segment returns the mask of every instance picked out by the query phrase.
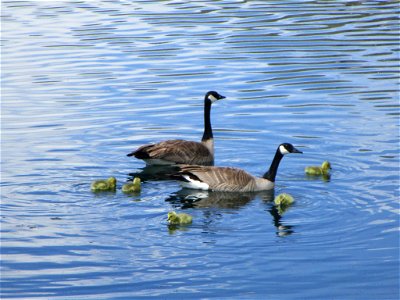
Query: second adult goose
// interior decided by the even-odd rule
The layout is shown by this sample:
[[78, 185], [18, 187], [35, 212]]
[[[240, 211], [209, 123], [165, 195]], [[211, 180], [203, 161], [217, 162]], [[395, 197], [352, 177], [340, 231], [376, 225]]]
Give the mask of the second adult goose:
[[188, 141], [179, 139], [163, 141], [156, 144], [143, 145], [133, 152], [128, 154], [127, 156], [133, 156], [136, 158], [144, 160], [148, 165], [171, 165], [178, 164], [213, 165], [214, 161], [214, 147], [213, 134], [210, 119], [211, 104], [225, 97], [214, 91], [210, 91], [206, 93], [204, 100], [204, 132], [201, 142]]
[[282, 143], [277, 149], [275, 155], [268, 171], [264, 174], [262, 178], [254, 176], [241, 169], [228, 167], [200, 166], [182, 166], [176, 177], [181, 183], [182, 187], [187, 188], [217, 191], [232, 192], [252, 192], [273, 189], [275, 185], [275, 179], [280, 162], [284, 155], [290, 153], [302, 153], [291, 144], [287, 143]]

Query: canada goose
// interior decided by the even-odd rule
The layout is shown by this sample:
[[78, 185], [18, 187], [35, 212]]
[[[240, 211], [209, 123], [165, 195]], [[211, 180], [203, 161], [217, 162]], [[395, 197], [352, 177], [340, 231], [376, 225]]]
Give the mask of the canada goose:
[[97, 180], [91, 183], [91, 190], [94, 192], [111, 191], [115, 191], [116, 189], [116, 185], [117, 181], [115, 177], [111, 177], [106, 180]]
[[127, 193], [131, 193], [140, 192], [141, 188], [141, 181], [139, 177], [135, 177], [133, 181], [125, 184], [122, 187], [122, 192]]
[[169, 212], [168, 215], [167, 221], [172, 225], [184, 225], [191, 224], [192, 222], [192, 216], [188, 215], [190, 214], [181, 213], [177, 214], [176, 212], [172, 211], [173, 212]]
[[328, 175], [331, 168], [331, 166], [329, 162], [328, 161], [324, 161], [321, 166], [309, 166], [305, 168], [305, 173], [309, 175]]
[[270, 190], [274, 188], [275, 179], [279, 164], [284, 155], [290, 153], [303, 153], [288, 143], [282, 143], [277, 149], [273, 160], [268, 171], [261, 178], [253, 176], [241, 169], [228, 167], [200, 166], [182, 166], [180, 171], [174, 177], [181, 181], [181, 185], [185, 188], [232, 192], [250, 192], [266, 190]]
[[169, 140], [160, 142], [156, 144], [144, 145], [140, 147], [136, 150], [126, 155], [129, 156], [134, 156], [135, 158], [144, 160], [149, 165], [162, 165], [185, 164], [208, 165], [213, 165], [214, 161], [214, 145], [212, 128], [210, 120], [211, 104], [225, 97], [214, 91], [210, 91], [206, 93], [204, 100], [204, 132], [201, 142], [188, 141], [184, 140]]

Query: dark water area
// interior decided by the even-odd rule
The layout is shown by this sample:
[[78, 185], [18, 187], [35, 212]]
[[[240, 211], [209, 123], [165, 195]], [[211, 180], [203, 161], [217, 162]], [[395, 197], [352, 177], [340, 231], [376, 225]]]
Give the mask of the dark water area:
[[[394, 1], [165, 1], [2, 1], [1, 168], [1, 299], [228, 299], [399, 299], [399, 3]], [[288, 141], [303, 151], [303, 155], [288, 155], [281, 161], [274, 192], [239, 194], [183, 190], [175, 180], [157, 180], [143, 162], [125, 155], [142, 144], [177, 138], [199, 141], [203, 130], [203, 97], [208, 90], [215, 90], [227, 97], [212, 107], [216, 165], [239, 167], [259, 177], [267, 170], [278, 144]], [[114, 193], [93, 194], [90, 190], [91, 181], [111, 176], [118, 178], [118, 190]], [[311, 177], [304, 175], [304, 166], [321, 164], [325, 159], [332, 163], [331, 178]], [[167, 214], [170, 210], [183, 211], [193, 216], [192, 226], [168, 227]], [[136, 173], [144, 179], [141, 194], [125, 195], [119, 188]], [[286, 212], [279, 212], [271, 200], [279, 193], [290, 193], [296, 201]], [[193, 206], [192, 199], [202, 199]]]

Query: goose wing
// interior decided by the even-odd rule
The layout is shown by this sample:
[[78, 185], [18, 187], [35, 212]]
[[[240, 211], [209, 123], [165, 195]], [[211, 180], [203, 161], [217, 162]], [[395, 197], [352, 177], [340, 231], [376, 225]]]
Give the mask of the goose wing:
[[178, 164], [212, 164], [213, 160], [213, 157], [209, 150], [201, 143], [196, 142], [192, 141], [178, 140], [168, 140], [155, 144], [149, 145], [145, 145], [140, 147], [135, 151], [127, 155], [130, 156], [134, 156], [139, 159], [158, 159], [177, 163]]
[[218, 191], [245, 192], [254, 190], [255, 184], [255, 180], [253, 176], [243, 170], [235, 168], [227, 167], [198, 166], [197, 166], [182, 166], [180, 172], [181, 176], [185, 175], [190, 177], [191, 181], [192, 180], [207, 184], [211, 190]]

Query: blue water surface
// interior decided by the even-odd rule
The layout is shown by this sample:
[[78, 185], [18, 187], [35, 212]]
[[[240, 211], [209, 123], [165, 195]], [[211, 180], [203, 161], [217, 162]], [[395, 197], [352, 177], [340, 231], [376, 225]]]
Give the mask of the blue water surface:
[[[199, 1], [6, 1], [2, 2], [1, 165], [1, 299], [143, 299], [399, 299], [399, 42], [399, 7], [397, 1], [326, 1], [322, 0], [276, 1], [203, 0]], [[175, 138], [200, 140], [203, 129], [203, 96], [209, 90], [215, 90], [227, 97], [212, 107], [212, 121], [215, 139], [216, 165], [239, 167], [259, 177], [266, 171], [279, 144], [288, 141], [304, 152], [300, 155], [288, 155], [283, 159], [278, 172], [275, 191], [255, 194], [226, 194], [182, 190], [174, 180], [161, 180], [141, 162], [125, 155], [142, 144]], [[90, 190], [91, 181], [115, 175], [119, 186], [115, 193], [94, 194]], [[193, 224], [186, 227], [169, 227], [166, 218], [170, 210], [184, 211], [194, 216]], [[304, 166], [317, 165], [328, 159], [333, 167], [330, 178], [306, 177]], [[141, 194], [125, 195], [120, 191], [121, 185], [139, 173], [143, 180]], [[296, 201], [287, 211], [279, 213], [272, 200], [275, 194], [290, 193]], [[190, 205], [192, 199], [202, 199], [196, 206]]]

